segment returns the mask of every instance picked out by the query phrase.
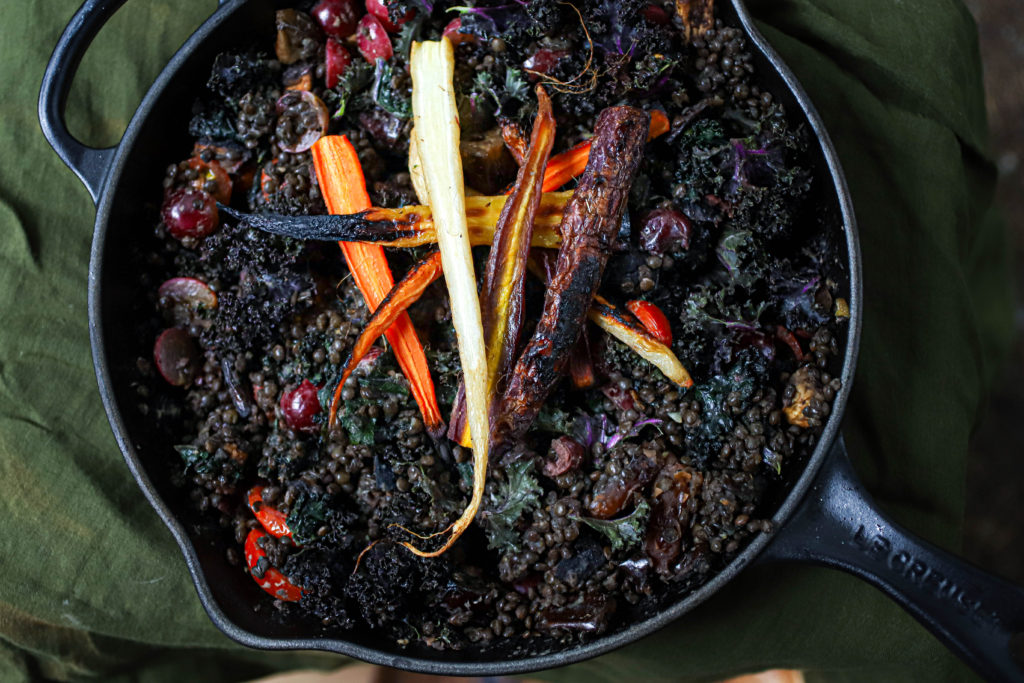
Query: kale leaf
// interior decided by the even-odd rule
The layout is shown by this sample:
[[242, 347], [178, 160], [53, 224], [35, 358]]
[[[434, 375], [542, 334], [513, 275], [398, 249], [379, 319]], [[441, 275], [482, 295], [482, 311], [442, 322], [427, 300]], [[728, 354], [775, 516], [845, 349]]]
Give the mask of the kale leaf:
[[287, 524], [291, 532], [293, 540], [300, 545], [306, 544], [316, 540], [318, 530], [326, 524], [330, 515], [330, 510], [325, 499], [306, 492], [301, 492], [296, 499], [287, 518]]
[[650, 507], [647, 501], [642, 499], [630, 514], [622, 518], [610, 520], [604, 520], [586, 517], [572, 517], [604, 535], [610, 542], [613, 551], [630, 548], [638, 544], [643, 540], [649, 516]]
[[480, 515], [485, 523], [489, 549], [516, 550], [519, 545], [520, 539], [515, 527], [524, 513], [537, 508], [540, 503], [539, 498], [543, 492], [533, 474], [533, 460], [514, 462], [505, 472], [506, 480], [498, 485], [497, 491], [491, 493], [488, 507]]
[[[696, 387], [696, 394], [701, 406], [701, 422], [698, 428], [687, 434], [687, 444], [700, 460], [705, 460], [714, 457], [721, 449], [722, 442], [735, 426], [733, 412], [744, 413], [750, 408], [749, 403], [756, 390], [765, 384], [769, 375], [767, 361], [761, 353], [751, 347], [740, 351], [736, 363], [725, 372], [716, 375]], [[731, 394], [737, 399], [735, 408], [728, 402]]]
[[392, 64], [382, 59], [376, 59], [374, 80], [370, 94], [372, 99], [380, 108], [397, 117], [408, 120], [412, 115], [411, 101], [409, 97], [395, 88], [391, 85], [394, 69]]
[[185, 464], [186, 470], [191, 469], [198, 474], [209, 474], [215, 470], [216, 466], [209, 452], [197, 447], [189, 445], [177, 445], [173, 447], [181, 456]]

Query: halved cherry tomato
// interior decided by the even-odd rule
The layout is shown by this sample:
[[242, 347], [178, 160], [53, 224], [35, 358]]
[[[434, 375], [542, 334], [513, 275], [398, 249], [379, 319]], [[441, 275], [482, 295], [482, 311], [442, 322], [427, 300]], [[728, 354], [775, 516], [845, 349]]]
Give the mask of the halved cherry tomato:
[[672, 341], [672, 335], [670, 323], [664, 313], [653, 303], [642, 300], [631, 300], [626, 305], [627, 309], [639, 320], [651, 335], [664, 344], [671, 345]]
[[205, 190], [219, 202], [223, 204], [230, 203], [232, 188], [232, 183], [227, 171], [215, 159], [207, 162], [198, 157], [191, 157], [188, 162], [190, 167], [198, 173], [198, 177], [192, 183], [193, 187], [200, 190]]
[[248, 505], [251, 510], [264, 529], [276, 538], [292, 538], [290, 529], [287, 524], [287, 517], [275, 508], [263, 502], [263, 486], [255, 486], [248, 492]]
[[244, 550], [246, 562], [252, 576], [259, 586], [269, 594], [278, 599], [288, 602], [296, 602], [300, 600], [303, 594], [303, 589], [295, 585], [277, 569], [271, 566], [267, 557], [266, 551], [257, 542], [268, 534], [258, 529], [252, 529], [246, 538]]

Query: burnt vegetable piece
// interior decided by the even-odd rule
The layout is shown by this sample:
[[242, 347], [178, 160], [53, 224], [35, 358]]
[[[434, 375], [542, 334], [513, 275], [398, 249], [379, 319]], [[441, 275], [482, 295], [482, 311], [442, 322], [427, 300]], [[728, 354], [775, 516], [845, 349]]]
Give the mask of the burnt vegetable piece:
[[577, 188], [566, 209], [561, 226], [563, 241], [545, 300], [543, 313], [532, 338], [516, 364], [509, 386], [504, 396], [494, 438], [504, 446], [527, 430], [539, 412], [545, 400], [567, 366], [570, 351], [576, 342], [599, 284], [627, 204], [630, 188], [639, 166], [649, 126], [649, 116], [641, 110], [629, 106], [605, 109], [598, 117], [588, 163]]
[[333, 396], [328, 424], [334, 424], [341, 402], [343, 389], [347, 380], [378, 338], [414, 303], [419, 299], [425, 289], [439, 278], [442, 273], [440, 253], [436, 251], [414, 265], [403, 279], [394, 286], [377, 308], [354, 345], [350, 356], [344, 366]]
[[[247, 214], [225, 206], [218, 207], [221, 212], [264, 232], [304, 240], [359, 242], [374, 243], [383, 247], [408, 248], [436, 244], [438, 235], [430, 206], [414, 205], [395, 209], [374, 207], [350, 214], [289, 216], [274, 214]], [[490, 246], [494, 240], [495, 226], [508, 198], [504, 195], [466, 197], [466, 218], [471, 246]], [[535, 226], [531, 242], [532, 247], [557, 248], [561, 245], [561, 236], [558, 229], [566, 205], [572, 195], [572, 191], [543, 193], [535, 217]]]
[[671, 349], [658, 338], [635, 317], [616, 308], [600, 296], [596, 296], [594, 304], [588, 313], [591, 320], [604, 330], [624, 343], [639, 355], [659, 369], [667, 378], [685, 388], [691, 387], [693, 382], [688, 372]]
[[[543, 175], [554, 142], [555, 126], [550, 100], [542, 86], [536, 88], [538, 109], [525, 162], [519, 171], [513, 191], [504, 206], [495, 230], [494, 242], [487, 261], [480, 298], [487, 362], [487, 387], [492, 419], [495, 415], [498, 392], [503, 389], [501, 383], [511, 366], [518, 346], [523, 320], [524, 284], [535, 216], [540, 204]], [[468, 424], [457, 441], [465, 443]], [[464, 389], [458, 395], [464, 398]], [[456, 402], [455, 412], [460, 411]]]

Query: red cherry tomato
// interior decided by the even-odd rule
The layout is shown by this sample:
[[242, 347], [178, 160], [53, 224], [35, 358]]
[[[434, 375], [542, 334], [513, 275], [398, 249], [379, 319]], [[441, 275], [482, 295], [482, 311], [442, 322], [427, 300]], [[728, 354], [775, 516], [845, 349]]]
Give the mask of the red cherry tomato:
[[351, 63], [352, 59], [351, 55], [339, 40], [332, 37], [327, 40], [326, 46], [325, 71], [325, 80], [327, 88], [334, 88]]
[[256, 518], [267, 532], [276, 538], [292, 538], [290, 529], [287, 524], [287, 517], [277, 509], [263, 502], [263, 486], [255, 486], [247, 493], [248, 505]]
[[358, 50], [367, 62], [373, 64], [378, 58], [388, 60], [393, 56], [393, 49], [390, 38], [385, 29], [377, 17], [371, 14], [367, 14], [359, 22], [356, 33]]
[[321, 0], [313, 8], [311, 13], [327, 35], [339, 38], [349, 37], [355, 30], [358, 20], [357, 4], [355, 0]]
[[670, 323], [665, 315], [657, 306], [650, 302], [641, 300], [633, 300], [626, 304], [627, 308], [643, 325], [652, 336], [665, 345], [670, 345], [672, 341], [672, 335]]
[[283, 394], [280, 403], [281, 412], [289, 428], [296, 430], [315, 430], [316, 426], [313, 418], [321, 411], [317, 387], [308, 380], [304, 380], [299, 386], [292, 390]]
[[244, 551], [247, 565], [253, 578], [262, 589], [277, 599], [288, 602], [296, 602], [300, 600], [303, 594], [303, 589], [295, 585], [277, 569], [271, 566], [267, 557], [266, 551], [257, 542], [268, 534], [258, 529], [254, 529], [249, 532], [245, 542]]
[[391, 21], [388, 10], [386, 0], [366, 0], [366, 8], [368, 13], [376, 17], [387, 31], [393, 33], [398, 31], [400, 27], [412, 18], [415, 14], [415, 10], [410, 9], [400, 18], [396, 22]]

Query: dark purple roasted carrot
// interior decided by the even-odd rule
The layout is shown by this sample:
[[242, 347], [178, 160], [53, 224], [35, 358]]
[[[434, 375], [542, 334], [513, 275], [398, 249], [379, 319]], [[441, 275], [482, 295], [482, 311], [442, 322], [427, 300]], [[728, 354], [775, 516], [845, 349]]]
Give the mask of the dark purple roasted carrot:
[[[354, 344], [351, 355], [344, 366], [332, 399], [328, 424], [333, 424], [337, 415], [345, 382], [379, 337], [414, 303], [418, 300], [428, 286], [438, 279], [442, 273], [442, 265], [439, 251], [433, 253], [416, 263], [403, 279], [396, 284], [380, 303]], [[440, 437], [443, 431], [431, 434], [436, 438]]]
[[543, 313], [532, 338], [516, 364], [503, 399], [495, 431], [495, 440], [505, 444], [524, 433], [532, 423], [551, 390], [567, 367], [570, 352], [579, 335], [599, 284], [627, 204], [630, 188], [640, 163], [649, 125], [648, 113], [632, 107], [616, 107], [604, 110], [598, 118], [587, 164], [575, 192], [566, 209], [560, 229], [563, 239], [556, 263], [555, 271], [547, 291]]
[[[595, 295], [587, 316], [596, 324], [660, 370], [669, 379], [686, 388], [690, 387], [693, 383], [689, 373], [669, 346], [661, 339], [628, 309], [619, 309], [599, 295]], [[547, 285], [552, 279], [554, 264], [550, 249], [532, 251], [528, 266], [530, 271]], [[577, 388], [583, 388], [587, 385], [578, 379], [578, 375], [585, 376], [584, 372], [576, 367], [580, 354], [578, 341], [577, 348], [571, 355], [570, 374]], [[585, 340], [585, 329], [579, 340]], [[667, 318], [663, 324], [668, 329]]]
[[[511, 368], [518, 345], [523, 321], [524, 284], [535, 219], [542, 195], [541, 186], [555, 136], [555, 123], [549, 98], [542, 86], [537, 86], [538, 108], [525, 161], [519, 171], [515, 185], [496, 225], [493, 244], [486, 265], [480, 296], [480, 301], [486, 352], [488, 397], [492, 400], [491, 415], [495, 416], [503, 387], [503, 379]], [[468, 439], [468, 427], [464, 427], [456, 440], [465, 445]], [[456, 416], [460, 411], [457, 399], [453, 412]], [[465, 396], [460, 389], [459, 396]]]

